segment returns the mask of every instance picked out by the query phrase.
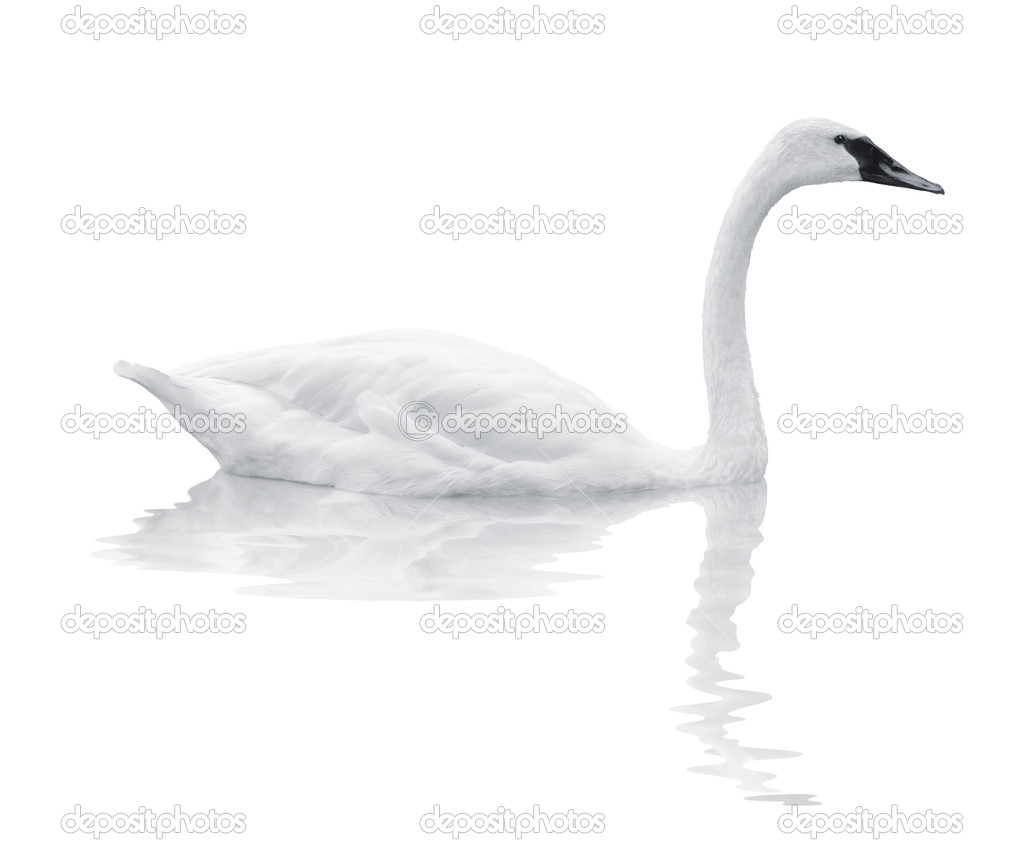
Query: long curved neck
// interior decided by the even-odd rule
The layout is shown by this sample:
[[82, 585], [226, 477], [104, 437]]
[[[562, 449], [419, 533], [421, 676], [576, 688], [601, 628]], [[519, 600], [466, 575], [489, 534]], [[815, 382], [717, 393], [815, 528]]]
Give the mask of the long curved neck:
[[762, 477], [767, 459], [767, 442], [752, 370], [745, 323], [746, 278], [754, 241], [762, 223], [772, 206], [795, 185], [784, 184], [772, 167], [773, 157], [767, 150], [754, 164], [735, 194], [723, 221], [716, 243], [706, 285], [703, 313], [703, 353], [710, 422], [707, 450], [723, 470], [728, 470], [727, 482], [750, 481]]

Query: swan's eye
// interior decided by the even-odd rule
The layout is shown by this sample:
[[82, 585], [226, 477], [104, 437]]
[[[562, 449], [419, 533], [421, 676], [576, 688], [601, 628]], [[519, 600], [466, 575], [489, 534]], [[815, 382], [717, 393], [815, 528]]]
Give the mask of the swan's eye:
[[840, 134], [835, 137], [834, 140], [836, 144], [842, 144], [846, 141], [845, 136]]

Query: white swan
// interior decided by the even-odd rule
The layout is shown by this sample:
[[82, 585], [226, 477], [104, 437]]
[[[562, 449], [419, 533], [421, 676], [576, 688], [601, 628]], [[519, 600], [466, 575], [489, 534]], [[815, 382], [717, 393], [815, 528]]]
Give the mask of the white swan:
[[805, 119], [786, 126], [772, 139], [739, 186], [722, 223], [707, 279], [703, 315], [703, 351], [710, 423], [707, 444], [692, 450], [674, 450], [655, 444], [630, 426], [613, 433], [554, 431], [541, 438], [529, 433], [442, 431], [424, 439], [409, 439], [400, 426], [400, 417], [410, 404], [425, 403], [440, 417], [456, 412], [493, 415], [526, 414], [614, 414], [596, 395], [527, 359], [459, 337], [433, 332], [394, 331], [232, 355], [187, 366], [168, 374], [141, 365], [117, 362], [115, 372], [144, 386], [167, 407], [189, 415], [244, 414], [244, 432], [192, 432], [227, 471], [236, 474], [328, 485], [351, 491], [413, 496], [601, 493], [669, 487], [692, 487], [751, 482], [763, 478], [767, 460], [766, 437], [752, 374], [745, 324], [745, 287], [750, 254], [761, 223], [778, 200], [798, 186], [860, 180], [941, 193], [943, 188], [908, 171], [857, 130], [822, 119]]

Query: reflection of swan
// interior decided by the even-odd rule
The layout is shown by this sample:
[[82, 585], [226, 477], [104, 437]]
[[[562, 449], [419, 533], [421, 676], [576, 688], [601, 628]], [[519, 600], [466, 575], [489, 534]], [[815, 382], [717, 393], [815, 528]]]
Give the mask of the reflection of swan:
[[[710, 425], [707, 444], [687, 452], [660, 447], [630, 427], [605, 427], [585, 419], [611, 420], [616, 416], [597, 396], [528, 360], [465, 339], [434, 333], [391, 332], [228, 356], [188, 366], [168, 375], [147, 367], [119, 362], [115, 372], [145, 386], [170, 410], [179, 405], [185, 415], [244, 414], [245, 431], [193, 431], [195, 437], [232, 473], [334, 486], [345, 490], [406, 495], [603, 493], [674, 486], [687, 487], [752, 482], [763, 477], [767, 458], [766, 438], [753, 379], [746, 336], [744, 303], [747, 269], [755, 237], [770, 208], [787, 193], [803, 185], [860, 180], [942, 193], [941, 187], [906, 170], [856, 130], [828, 121], [813, 118], [788, 125], [773, 139], [753, 165], [732, 200], [717, 238], [706, 286], [703, 320], [703, 347]], [[528, 434], [442, 430], [423, 440], [418, 435], [461, 407], [466, 413], [500, 419], [496, 426], [508, 425], [509, 414], [564, 415], [558, 429], [541, 438]], [[419, 410], [413, 440], [399, 432], [399, 416], [411, 407]], [[570, 431], [577, 424], [588, 432]]]
[[608, 528], [652, 509], [683, 501], [697, 503], [705, 510], [707, 546], [696, 587], [700, 599], [688, 622], [697, 631], [689, 664], [698, 671], [689, 684], [716, 700], [677, 709], [702, 718], [680, 728], [699, 737], [724, 762], [695, 770], [734, 778], [757, 799], [811, 804], [809, 795], [780, 794], [764, 784], [774, 776], [745, 769], [750, 760], [795, 756], [788, 752], [744, 748], [725, 734], [735, 710], [767, 700], [771, 696], [722, 686], [739, 677], [721, 669], [718, 653], [739, 647], [732, 615], [751, 592], [750, 552], [759, 544], [766, 499], [765, 482], [679, 491], [656, 491], [589, 498], [582, 496], [535, 499], [508, 497], [444, 497], [434, 500], [353, 493], [328, 488], [219, 473], [191, 490], [189, 501], [140, 519], [136, 534], [105, 540], [118, 548], [98, 554], [152, 569], [218, 572], [277, 579], [276, 583], [244, 588], [244, 593], [284, 597], [373, 600], [509, 599], [549, 593], [551, 585], [585, 577], [535, 567], [556, 562], [556, 555], [595, 549]]
[[542, 499], [507, 497], [442, 497], [436, 500], [354, 493], [303, 484], [234, 476], [221, 472], [189, 491], [190, 501], [140, 519], [136, 534], [106, 539], [120, 548], [100, 554], [135, 561], [142, 568], [227, 572], [287, 580], [248, 588], [243, 592], [275, 596], [360, 599], [460, 599], [522, 597], [550, 592], [547, 585], [586, 577], [533, 568], [555, 562], [557, 554], [595, 549], [608, 527], [680, 498], [665, 491], [588, 498], [581, 495]]
[[737, 607], [749, 597], [754, 572], [750, 564], [751, 553], [762, 541], [759, 529], [765, 513], [767, 488], [763, 482], [693, 491], [694, 497], [705, 509], [707, 545], [699, 576], [694, 584], [701, 599], [687, 621], [697, 634], [693, 641], [693, 652], [687, 663], [697, 671], [688, 683], [697, 690], [716, 697], [714, 701], [674, 708], [679, 711], [700, 716], [700, 720], [680, 726], [680, 730], [696, 735], [708, 748], [707, 753], [721, 757], [723, 762], [691, 769], [699, 773], [729, 777], [737, 781], [740, 789], [759, 793], [748, 797], [752, 800], [775, 801], [787, 804], [817, 804], [809, 794], [785, 794], [765, 784], [776, 775], [746, 769], [746, 762], [799, 756], [797, 752], [744, 747], [727, 736], [726, 725], [743, 719], [732, 714], [736, 711], [771, 699], [767, 693], [741, 690], [723, 684], [742, 677], [722, 669], [718, 652], [738, 649], [739, 641], [732, 617]]

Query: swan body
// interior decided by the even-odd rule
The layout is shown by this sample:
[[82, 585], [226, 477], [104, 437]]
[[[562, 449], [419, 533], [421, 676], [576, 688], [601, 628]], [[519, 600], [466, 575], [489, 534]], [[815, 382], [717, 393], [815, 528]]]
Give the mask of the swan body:
[[747, 347], [744, 306], [747, 269], [755, 237], [768, 211], [786, 194], [799, 186], [838, 181], [868, 181], [942, 193], [941, 187], [909, 172], [856, 130], [822, 119], [808, 119], [785, 126], [754, 163], [729, 206], [715, 246], [706, 285], [703, 319], [703, 352], [710, 424], [707, 443], [693, 450], [668, 449], [649, 440], [626, 421], [612, 429], [577, 430], [565, 424], [547, 432], [450, 429], [433, 423], [424, 433], [407, 426], [410, 410], [445, 417], [456, 413], [497, 416], [519, 414], [615, 417], [615, 412], [591, 392], [532, 361], [471, 340], [436, 332], [390, 331], [225, 356], [164, 373], [145, 366], [118, 361], [114, 372], [141, 384], [173, 412], [201, 416], [212, 412], [244, 416], [244, 430], [191, 431], [229, 473], [331, 486], [350, 491], [409, 496], [599, 494], [665, 488], [684, 488], [753, 482], [763, 478], [767, 461], [767, 443]]
[[628, 424], [622, 433], [555, 431], [542, 435], [440, 430], [423, 439], [410, 439], [401, 427], [403, 407], [422, 404], [445, 416], [460, 406], [475, 414], [502, 415], [525, 408], [544, 413], [616, 415], [614, 410], [592, 393], [531, 360], [454, 335], [413, 330], [381, 332], [229, 356], [187, 366], [168, 374], [134, 364], [118, 363], [116, 372], [145, 386], [171, 410], [176, 404], [184, 413], [244, 414], [244, 432], [193, 434], [230, 473], [334, 486], [349, 491], [415, 496], [511, 493], [541, 495], [596, 493], [683, 486], [698, 473], [699, 450], [684, 452], [659, 446]]

